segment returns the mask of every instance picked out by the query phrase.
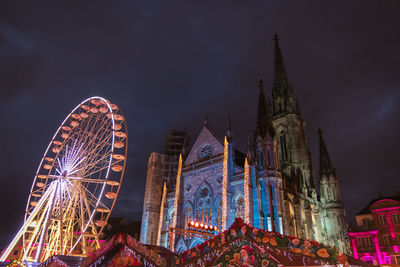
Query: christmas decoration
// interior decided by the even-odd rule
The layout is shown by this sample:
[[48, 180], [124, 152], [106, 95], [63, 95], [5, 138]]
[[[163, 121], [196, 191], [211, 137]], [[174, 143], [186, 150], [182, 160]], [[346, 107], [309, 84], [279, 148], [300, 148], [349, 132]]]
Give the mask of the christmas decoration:
[[327, 246], [317, 242], [290, 236], [284, 236], [278, 233], [266, 231], [252, 227], [244, 223], [242, 219], [236, 218], [234, 222], [228, 230], [222, 232], [218, 235], [191, 249], [184, 251], [175, 261], [176, 266], [278, 266], [278, 264], [289, 265], [317, 265], [334, 264], [338, 263], [338, 250], [334, 247]]
[[93, 254], [88, 256], [87, 260], [82, 265], [82, 267], [95, 266], [107, 266], [111, 267], [118, 266], [137, 266], [162, 267], [167, 266], [165, 259], [152, 249], [148, 248], [132, 237], [125, 234], [117, 234]]

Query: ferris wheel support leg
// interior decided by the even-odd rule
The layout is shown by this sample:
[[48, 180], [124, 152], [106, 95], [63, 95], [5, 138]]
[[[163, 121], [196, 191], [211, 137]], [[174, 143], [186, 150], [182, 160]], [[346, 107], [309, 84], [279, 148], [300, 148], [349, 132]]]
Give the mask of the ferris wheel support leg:
[[74, 225], [72, 220], [68, 220], [68, 218], [75, 218], [76, 214], [76, 209], [72, 207], [78, 207], [77, 201], [78, 197], [76, 195], [78, 194], [74, 194], [73, 190], [71, 191], [70, 192], [70, 188], [67, 187], [67, 194], [71, 193], [72, 198], [70, 198], [71, 200], [66, 207], [66, 212], [63, 213], [63, 221], [67, 221], [67, 226], [64, 230], [64, 236], [63, 240], [64, 248], [64, 252], [69, 250], [68, 249], [73, 245], [73, 238], [71, 235], [65, 234], [68, 233], [73, 233], [73, 229]]
[[[90, 207], [87, 201], [87, 196], [86, 198], [85, 190], [82, 186], [81, 183], [78, 188], [81, 201], [81, 207], [82, 209], [84, 205], [85, 206], [87, 214], [89, 215], [91, 214]], [[85, 233], [89, 225], [91, 220], [92, 220], [92, 216], [90, 216], [89, 220], [86, 224], [85, 226], [84, 224], [80, 227], [82, 228], [80, 237], [78, 239], [74, 246], [73, 245], [68, 253], [68, 254], [72, 252], [81, 239], [82, 238], [83, 238], [85, 242], [82, 246], [86, 246], [87, 245], [86, 240]], [[83, 216], [80, 217], [83, 218]]]
[[27, 228], [32, 222], [32, 221], [36, 216], [40, 209], [40, 208], [43, 204], [43, 203], [50, 193], [46, 192], [45, 194], [39, 202], [38, 204], [27, 219], [23, 225], [6, 250], [0, 258], [0, 261], [5, 261], [20, 239], [25, 232]]
[[65, 176], [64, 174], [63, 177], [60, 177], [59, 182], [59, 197], [60, 211], [59, 218], [60, 236], [60, 249], [61, 255], [64, 255], [63, 244], [63, 218], [62, 220], [63, 214], [62, 205], [63, 205], [62, 201], [63, 195], [62, 185], [62, 181]]
[[[30, 238], [30, 240], [27, 246], [26, 247], [24, 243], [25, 250], [24, 248], [24, 254], [21, 260], [26, 260], [28, 256], [29, 253], [32, 252], [32, 244], [35, 239], [37, 234], [39, 233], [40, 227], [38, 226], [36, 226], [33, 234]], [[39, 220], [38, 221], [37, 225], [40, 225], [44, 218], [45, 212], [43, 212]], [[45, 210], [47, 210], [49, 205], [49, 202], [47, 202], [47, 204], [45, 208]]]
[[26, 227], [26, 223], [22, 226], [17, 234], [12, 241], [3, 254], [0, 259], [1, 262], [3, 262], [7, 259], [9, 255], [16, 245], [18, 241], [19, 241], [22, 236], [22, 235], [25, 231]]
[[[83, 199], [84, 198], [80, 197], [80, 204], [81, 220], [81, 233], [83, 234], [84, 232], [84, 218], [83, 214], [84, 215], [83, 203]], [[83, 238], [82, 244], [83, 252], [83, 253], [86, 257], [87, 253], [86, 248], [86, 237], [84, 234], [82, 238]], [[78, 195], [80, 195], [79, 193]]]
[[[98, 236], [95, 225], [94, 226], [93, 221], [90, 221], [89, 225], [91, 226], [92, 230], [92, 234], [94, 234], [97, 247], [97, 250], [100, 246], [99, 243]], [[90, 211], [90, 207], [86, 197], [85, 196], [84, 200], [86, 208], [88, 211], [89, 213]]]
[[55, 204], [57, 191], [57, 184], [54, 184], [53, 182], [52, 186], [53, 186], [52, 191], [56, 191], [51, 195], [53, 195], [50, 206], [50, 210], [47, 210], [46, 215], [45, 222], [44, 226], [42, 230], [41, 236], [36, 254], [35, 259], [36, 263], [39, 259], [41, 259], [43, 251], [44, 241], [47, 237], [48, 228], [50, 225], [51, 218], [49, 221], [49, 219], [52, 215]]

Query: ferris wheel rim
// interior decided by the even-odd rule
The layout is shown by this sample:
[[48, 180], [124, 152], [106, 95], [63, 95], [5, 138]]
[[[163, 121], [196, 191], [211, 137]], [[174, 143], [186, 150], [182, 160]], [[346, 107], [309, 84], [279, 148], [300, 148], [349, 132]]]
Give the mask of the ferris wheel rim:
[[[34, 178], [29, 195], [29, 196], [25, 210], [25, 221], [26, 219], [26, 214], [27, 214], [30, 202], [31, 195], [34, 188], [37, 177], [45, 159], [45, 157], [49, 151], [50, 147], [51, 149], [52, 142], [58, 134], [62, 128], [74, 112], [85, 103], [93, 99], [99, 99], [104, 101], [112, 115], [111, 114], [111, 118], [113, 129], [113, 136], [112, 140], [111, 153], [115, 152], [114, 151], [115, 135], [115, 130], [114, 132], [115, 126], [114, 113], [109, 104], [108, 100], [102, 97], [98, 96], [93, 96], [82, 101], [82, 102], [75, 106], [75, 107], [65, 118], [57, 129], [53, 136], [52, 136], [51, 140], [46, 148], [45, 152], [42, 157], [38, 167], [35, 174]], [[111, 166], [111, 159], [112, 155], [110, 155], [110, 159], [109, 164], [107, 171], [107, 176], [108, 178], [110, 168]], [[55, 157], [57, 157], [58, 156], [60, 152], [58, 152]], [[97, 207], [98, 203], [96, 203]], [[123, 164], [126, 164], [126, 160], [125, 163]], [[101, 189], [104, 189], [104, 185], [103, 188]]]

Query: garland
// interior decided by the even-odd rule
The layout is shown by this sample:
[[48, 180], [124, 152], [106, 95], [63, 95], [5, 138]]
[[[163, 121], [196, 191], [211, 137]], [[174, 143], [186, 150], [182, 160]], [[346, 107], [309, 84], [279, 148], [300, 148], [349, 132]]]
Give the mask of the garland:
[[22, 263], [23, 262], [17, 260], [13, 260], [10, 264], [7, 265], [7, 267], [26, 267], [26, 265]]
[[70, 266], [63, 261], [59, 259], [55, 256], [53, 256], [51, 257], [41, 264], [40, 263], [39, 267], [46, 266], [51, 266], [64, 267], [68, 267]]

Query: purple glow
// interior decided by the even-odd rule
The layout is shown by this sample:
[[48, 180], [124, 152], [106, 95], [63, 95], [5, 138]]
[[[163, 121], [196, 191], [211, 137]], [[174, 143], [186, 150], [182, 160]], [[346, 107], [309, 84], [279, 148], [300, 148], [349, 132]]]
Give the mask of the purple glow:
[[357, 232], [353, 232], [347, 233], [351, 236], [361, 236], [376, 235], [378, 232], [378, 230], [371, 230], [373, 231]]
[[392, 221], [391, 222], [391, 217], [390, 213], [387, 213], [386, 215], [386, 219], [388, 223], [389, 228], [392, 239], [395, 239], [395, 234]]
[[383, 264], [383, 260], [379, 245], [378, 239], [376, 235], [374, 238], [373, 236], [373, 241], [375, 245], [376, 251], [378, 258], [378, 262], [379, 264]]
[[399, 211], [399, 207], [384, 207], [386, 208], [373, 209], [377, 214], [388, 213], [395, 213]]
[[[376, 201], [372, 206], [371, 204], [371, 208], [372, 210], [374, 206], [381, 202], [387, 202], [385, 201], [393, 202], [397, 205], [399, 206], [400, 204], [398, 201], [395, 201], [391, 199], [380, 199], [382, 200]], [[382, 208], [384, 209], [388, 209], [399, 208], [397, 207], [391, 207], [387, 208]], [[380, 209], [375, 209], [378, 210]]]
[[358, 256], [357, 248], [356, 244], [355, 239], [353, 239], [351, 240], [353, 249], [353, 254], [354, 258], [359, 259]]

